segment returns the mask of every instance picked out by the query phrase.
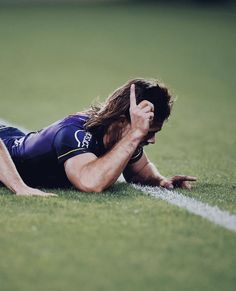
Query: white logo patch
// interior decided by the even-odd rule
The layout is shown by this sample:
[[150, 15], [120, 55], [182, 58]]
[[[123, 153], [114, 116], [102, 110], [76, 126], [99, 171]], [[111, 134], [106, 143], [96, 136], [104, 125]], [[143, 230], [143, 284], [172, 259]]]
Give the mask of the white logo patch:
[[22, 143], [24, 139], [24, 137], [21, 138], [14, 141], [14, 145], [12, 146], [16, 147], [20, 146]]
[[82, 147], [84, 147], [88, 148], [89, 146], [89, 142], [91, 141], [92, 135], [88, 132], [87, 131], [82, 142]]
[[89, 142], [91, 141], [92, 135], [88, 132], [86, 132], [82, 142], [82, 146], [81, 145], [81, 141], [79, 139], [79, 135], [78, 137], [79, 132], [83, 132], [83, 130], [77, 130], [74, 135], [75, 138], [78, 143], [78, 148], [82, 147], [82, 148], [86, 147], [84, 148], [88, 148], [89, 146]]
[[77, 136], [80, 131], [83, 131], [81, 130], [77, 130], [74, 135], [75, 138], [78, 143], [78, 147], [80, 147], [81, 143], [78, 138]]

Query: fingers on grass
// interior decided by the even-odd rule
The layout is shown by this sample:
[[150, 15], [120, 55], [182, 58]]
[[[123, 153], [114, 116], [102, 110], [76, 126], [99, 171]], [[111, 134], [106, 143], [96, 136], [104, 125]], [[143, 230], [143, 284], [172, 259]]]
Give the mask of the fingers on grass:
[[197, 179], [196, 177], [183, 175], [179, 175], [172, 177], [172, 180], [175, 181], [196, 181]]
[[51, 193], [47, 193], [47, 196], [50, 197], [58, 197], [58, 195], [56, 194]]
[[186, 182], [188, 181], [183, 181], [181, 187], [181, 188], [191, 190], [191, 186], [190, 183]]

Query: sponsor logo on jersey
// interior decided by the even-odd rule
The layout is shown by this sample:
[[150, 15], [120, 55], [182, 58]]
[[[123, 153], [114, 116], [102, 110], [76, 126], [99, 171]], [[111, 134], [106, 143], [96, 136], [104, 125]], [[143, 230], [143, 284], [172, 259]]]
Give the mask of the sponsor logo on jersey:
[[90, 142], [92, 137], [91, 133], [87, 132], [86, 133], [82, 142], [82, 147], [84, 147], [88, 148], [89, 146], [89, 142]]
[[78, 148], [88, 148], [89, 146], [89, 142], [91, 141], [92, 135], [91, 133], [87, 132], [85, 132], [85, 134], [83, 138], [82, 143], [80, 139], [82, 139], [79, 136], [79, 134], [81, 131], [83, 135], [84, 133], [84, 131], [82, 130], [77, 130], [74, 135], [75, 138], [78, 144]]

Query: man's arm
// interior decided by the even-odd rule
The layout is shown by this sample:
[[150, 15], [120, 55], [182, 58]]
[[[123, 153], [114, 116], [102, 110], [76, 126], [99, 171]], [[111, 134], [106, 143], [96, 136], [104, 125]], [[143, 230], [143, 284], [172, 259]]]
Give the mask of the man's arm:
[[145, 153], [143, 153], [142, 157], [136, 162], [127, 166], [123, 173], [125, 180], [130, 183], [134, 183], [143, 185], [156, 186], [160, 186], [168, 189], [172, 189], [176, 187], [191, 189], [191, 184], [190, 186], [189, 181], [196, 181], [196, 177], [182, 175], [178, 175], [168, 178], [161, 175], [153, 163], [150, 162]]
[[71, 158], [66, 161], [64, 165], [66, 173], [68, 178], [75, 187], [83, 191], [88, 192], [100, 192], [102, 191], [114, 183], [118, 178], [126, 166], [128, 162], [132, 156], [138, 145], [140, 140], [135, 134], [135, 132], [130, 132], [111, 149], [108, 153], [98, 159], [94, 154], [90, 153], [86, 153]]
[[30, 195], [39, 196], [57, 196], [57, 195], [49, 193], [45, 193], [37, 189], [32, 188], [27, 186], [21, 178], [9, 154], [9, 153], [1, 139], [0, 140], [0, 181], [13, 192], [17, 195], [32, 196]]
[[118, 178], [124, 169], [138, 146], [142, 140], [148, 133], [150, 126], [150, 121], [154, 117], [153, 109], [153, 105], [147, 101], [142, 101], [138, 106], [136, 103], [135, 90], [135, 86], [131, 84], [130, 101], [130, 114], [131, 122], [126, 135], [108, 152], [104, 156], [97, 158], [93, 153], [85, 153], [68, 159], [64, 164], [66, 174], [71, 183], [80, 190], [87, 192], [100, 192], [114, 183]]

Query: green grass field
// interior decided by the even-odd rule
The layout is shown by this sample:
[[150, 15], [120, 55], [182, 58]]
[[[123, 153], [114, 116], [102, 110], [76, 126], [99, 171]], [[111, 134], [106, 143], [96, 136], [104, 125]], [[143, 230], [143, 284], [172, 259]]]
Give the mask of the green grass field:
[[[113, 90], [127, 80], [137, 76], [158, 78], [168, 84], [177, 99], [171, 118], [157, 138], [157, 144], [145, 150], [164, 175], [189, 174], [199, 177], [192, 192], [180, 191], [186, 195], [236, 214], [235, 91], [236, 11], [232, 9], [212, 7], [177, 7], [141, 4], [124, 6], [44, 6], [0, 7], [0, 117], [30, 129], [39, 129], [64, 116], [87, 107], [98, 95], [101, 101]], [[51, 199], [15, 197], [6, 188], [0, 188], [0, 291], [21, 290], [123, 290], [229, 291], [234, 290], [236, 282], [236, 234], [158, 199], [151, 198], [125, 184], [117, 184], [103, 194], [85, 194], [71, 190], [65, 191], [54, 189], [60, 197]]]

